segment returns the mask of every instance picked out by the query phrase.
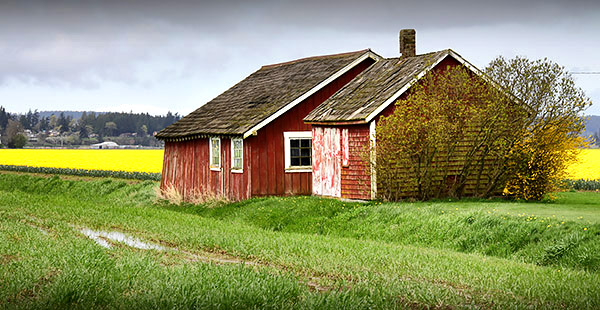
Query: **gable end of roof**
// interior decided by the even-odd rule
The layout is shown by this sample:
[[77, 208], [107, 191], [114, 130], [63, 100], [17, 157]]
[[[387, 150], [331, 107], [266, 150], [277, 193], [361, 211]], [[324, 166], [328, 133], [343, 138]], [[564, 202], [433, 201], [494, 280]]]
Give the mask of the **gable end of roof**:
[[237, 136], [248, 137], [311, 95], [363, 61], [368, 58], [376, 62], [382, 57], [369, 50], [362, 50], [354, 52], [305, 58], [285, 63], [263, 66], [207, 103], [201, 106], [175, 123], [168, 126], [156, 135], [158, 139], [169, 141], [179, 141], [183, 139], [191, 139], [208, 136]]
[[390, 58], [381, 60], [361, 73], [352, 81], [339, 90], [305, 117], [304, 122], [310, 124], [348, 124], [369, 123], [408, 90], [426, 74], [450, 56], [476, 74], [485, 78], [484, 74], [454, 51], [448, 49], [404, 58]]
[[326, 79], [279, 110], [261, 122], [257, 124], [243, 134], [243, 138], [246, 138], [257, 133], [257, 131], [276, 119], [300, 103], [344, 74], [368, 58], [370, 58], [376, 61], [380, 60], [382, 57], [374, 53], [370, 49], [366, 49], [364, 54]]

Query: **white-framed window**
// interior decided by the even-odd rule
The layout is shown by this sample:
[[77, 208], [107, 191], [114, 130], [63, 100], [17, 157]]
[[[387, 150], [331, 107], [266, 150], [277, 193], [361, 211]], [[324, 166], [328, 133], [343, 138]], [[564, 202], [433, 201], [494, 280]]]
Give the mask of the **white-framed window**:
[[284, 132], [284, 140], [285, 166], [286, 172], [312, 172], [312, 131], [299, 131], [297, 132]]
[[210, 141], [209, 145], [210, 155], [210, 168], [211, 170], [220, 171], [221, 165], [221, 142], [220, 138], [216, 137], [211, 137], [209, 141]]
[[243, 172], [243, 139], [241, 138], [232, 138], [231, 141], [232, 166], [231, 169], [232, 172], [240, 173]]

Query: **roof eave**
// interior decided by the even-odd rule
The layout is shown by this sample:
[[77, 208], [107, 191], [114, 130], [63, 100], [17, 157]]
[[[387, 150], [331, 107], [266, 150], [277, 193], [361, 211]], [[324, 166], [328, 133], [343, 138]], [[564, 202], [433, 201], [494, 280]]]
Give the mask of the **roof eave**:
[[163, 141], [168, 142], [180, 142], [194, 140], [203, 138], [216, 137], [242, 137], [242, 134], [238, 133], [195, 133], [197, 134], [193, 134], [182, 136], [170, 136], [172, 137], [167, 136], [163, 136], [161, 137], [157, 135], [154, 137], [156, 138]]
[[329, 121], [304, 121], [304, 123], [312, 125], [329, 126], [333, 126], [354, 125], [358, 125], [365, 124], [369, 123], [364, 120], [365, 119], [362, 119], [358, 120], [349, 120]]

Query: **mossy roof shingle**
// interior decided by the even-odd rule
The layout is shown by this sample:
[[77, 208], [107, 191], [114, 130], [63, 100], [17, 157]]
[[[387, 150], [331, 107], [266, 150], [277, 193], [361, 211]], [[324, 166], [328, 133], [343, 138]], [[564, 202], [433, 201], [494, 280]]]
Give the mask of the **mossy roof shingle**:
[[403, 58], [396, 58], [382, 59], [373, 64], [307, 115], [304, 120], [310, 123], [347, 122], [365, 121], [368, 116], [384, 104], [387, 100], [396, 95], [403, 88], [413, 81], [417, 75], [421, 73], [433, 64], [447, 56], [451, 50], [444, 50], [436, 52]]
[[279, 64], [264, 66], [212, 100], [176, 122], [157, 133], [156, 137], [165, 140], [206, 135], [242, 135], [249, 130], [348, 65], [366, 53], [372, 53], [368, 50], [347, 53], [306, 58]]

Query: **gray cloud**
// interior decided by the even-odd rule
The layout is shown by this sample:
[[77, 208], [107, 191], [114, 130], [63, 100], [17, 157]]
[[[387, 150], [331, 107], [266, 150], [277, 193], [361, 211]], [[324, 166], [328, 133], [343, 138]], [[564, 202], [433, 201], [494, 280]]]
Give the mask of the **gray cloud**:
[[[2, 2], [0, 6], [0, 83], [12, 80], [30, 83], [63, 84], [78, 87], [94, 87], [103, 81], [115, 81], [130, 84], [143, 84], [204, 74], [217, 73], [233, 59], [258, 59], [281, 48], [277, 46], [284, 42], [288, 50], [307, 48], [296, 42], [311, 45], [323, 44], [319, 50], [335, 50], [340, 44], [345, 48], [372, 47], [367, 38], [356, 44], [342, 42], [355, 38], [384, 33], [394, 34], [401, 27], [413, 27], [421, 31], [436, 30], [460, 27], [478, 27], [497, 24], [550, 25], [587, 21], [599, 17], [600, 5], [597, 1], [453, 1], [451, 5], [446, 1], [337, 1], [213, 1], [209, 2], [189, 1], [106, 1], [24, 1]], [[295, 53], [286, 50], [286, 57]]]

